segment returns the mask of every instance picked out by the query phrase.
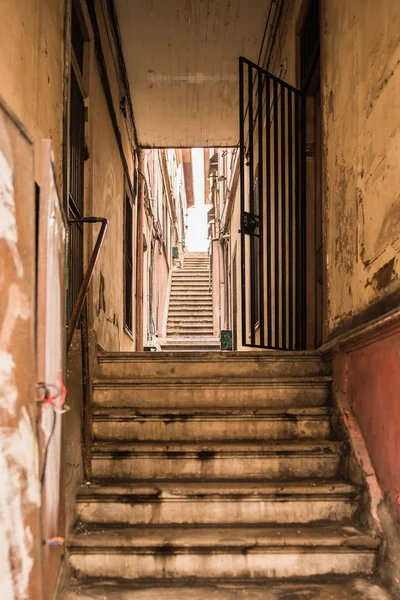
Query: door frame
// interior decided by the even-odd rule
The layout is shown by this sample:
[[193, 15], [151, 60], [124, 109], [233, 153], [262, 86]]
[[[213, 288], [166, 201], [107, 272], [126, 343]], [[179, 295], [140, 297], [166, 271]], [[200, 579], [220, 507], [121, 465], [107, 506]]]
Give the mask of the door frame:
[[[325, 0], [317, 0], [319, 8], [319, 44], [318, 51], [314, 57], [313, 65], [305, 81], [301, 82], [301, 65], [302, 59], [300, 37], [313, 0], [304, 0], [300, 10], [296, 30], [297, 37], [296, 50], [296, 76], [297, 86], [303, 90], [306, 100], [306, 199], [306, 222], [307, 234], [306, 265], [307, 315], [306, 348], [312, 350], [324, 344], [327, 339], [327, 290], [326, 231], [326, 184], [323, 152], [325, 135], [324, 119], [322, 110], [323, 102], [322, 94], [323, 90], [324, 74], [323, 46], [324, 42], [323, 19]], [[317, 331], [317, 320], [316, 316], [317, 306], [316, 261], [316, 183], [315, 179], [317, 158], [316, 153], [320, 151], [318, 159], [320, 168], [321, 220], [322, 250], [322, 291], [320, 331]], [[318, 89], [320, 96], [320, 140], [319, 149], [315, 144], [316, 135], [315, 124], [315, 100]]]

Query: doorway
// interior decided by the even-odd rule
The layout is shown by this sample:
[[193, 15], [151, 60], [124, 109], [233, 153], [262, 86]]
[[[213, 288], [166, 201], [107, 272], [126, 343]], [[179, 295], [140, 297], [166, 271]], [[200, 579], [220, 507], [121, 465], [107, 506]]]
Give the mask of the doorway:
[[306, 109], [305, 143], [306, 163], [305, 167], [306, 197], [306, 238], [307, 242], [306, 253], [306, 302], [307, 322], [306, 345], [307, 349], [317, 348], [324, 343], [324, 324], [325, 320], [324, 309], [324, 258], [323, 223], [322, 165], [321, 88], [320, 43], [320, 5], [319, 0], [311, 0], [308, 5], [299, 35], [299, 57], [300, 85], [305, 95]]

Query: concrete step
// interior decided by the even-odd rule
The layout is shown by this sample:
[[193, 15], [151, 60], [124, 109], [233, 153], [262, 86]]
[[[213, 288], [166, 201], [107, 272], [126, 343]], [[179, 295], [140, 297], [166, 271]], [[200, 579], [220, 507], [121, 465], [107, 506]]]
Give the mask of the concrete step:
[[179, 295], [183, 294], [202, 295], [212, 295], [212, 290], [208, 284], [204, 284], [194, 283], [190, 284], [173, 282], [171, 288], [170, 297]]
[[[98, 357], [101, 376], [108, 377], [129, 377], [134, 373], [139, 378], [152, 372], [159, 378], [165, 378], [177, 376], [187, 378], [244, 376], [257, 378], [262, 377], [268, 378], [283, 377], [309, 377], [325, 375], [327, 371], [326, 362], [316, 353], [312, 352], [242, 351], [228, 353], [221, 351], [217, 353], [197, 353], [192, 356], [186, 353], [182, 356], [178, 353], [170, 354], [166, 352], [161, 353], [133, 352], [101, 353]], [[219, 338], [213, 338], [214, 342], [219, 344]], [[174, 342], [179, 341], [183, 344], [184, 340], [170, 340]]]
[[252, 441], [314, 438], [321, 439], [330, 438], [330, 423], [328, 411], [326, 407], [288, 409], [288, 411], [259, 409], [230, 409], [224, 410], [217, 408], [204, 409], [191, 407], [190, 411], [160, 407], [151, 409], [137, 407], [133, 408], [112, 408], [95, 409], [93, 427], [95, 439], [113, 441], [143, 441], [147, 440], [170, 441], [200, 441], [223, 440], [227, 441], [244, 440]]
[[137, 479], [186, 479], [190, 478], [211, 479], [230, 479], [235, 478], [258, 479], [262, 477], [266, 479], [323, 478], [333, 478], [338, 476], [340, 456], [342, 446], [341, 442], [322, 440], [308, 440], [304, 441], [245, 442], [198, 442], [197, 444], [181, 442], [97, 442], [93, 444], [92, 472], [94, 480]]
[[176, 277], [177, 276], [172, 277], [172, 287], [179, 286], [184, 286], [201, 287], [205, 287], [209, 288], [210, 286], [209, 277], [204, 277], [197, 275], [193, 275], [193, 277], [180, 277], [182, 276]]
[[[95, 406], [144, 407], [159, 407], [161, 400], [164, 407], [193, 407], [218, 406], [222, 408], [235, 407], [260, 407], [266, 409], [276, 408], [283, 411], [289, 408], [319, 406], [326, 405], [329, 397], [330, 377], [247, 377], [243, 376], [217, 377], [194, 377], [190, 379], [179, 377], [177, 371], [175, 377], [165, 380], [153, 376], [147, 377], [96, 379], [93, 385]], [[134, 369], [130, 374], [134, 374]]]
[[205, 350], [212, 352], [213, 351], [218, 351], [220, 348], [220, 343], [214, 344], [208, 344], [200, 343], [198, 344], [192, 343], [191, 347], [183, 345], [176, 343], [178, 344], [168, 344], [168, 346], [161, 344], [162, 351], [165, 349], [171, 352], [183, 352], [187, 353], [194, 352], [201, 352]]
[[349, 575], [354, 574], [372, 574], [376, 565], [376, 550], [379, 544], [379, 540], [353, 527], [341, 527], [336, 525], [320, 527], [299, 526], [295, 528], [257, 527], [188, 527], [184, 528], [162, 527], [137, 527], [86, 529], [75, 534], [68, 541], [71, 567], [79, 578], [87, 577], [133, 579], [167, 579], [171, 580], [233, 578], [276, 578], [309, 577], [327, 574]]
[[207, 310], [191, 309], [192, 310], [185, 309], [187, 310], [177, 309], [169, 310], [168, 319], [191, 320], [201, 320], [205, 319], [208, 320], [213, 319], [213, 312], [211, 309]]
[[209, 304], [212, 306], [212, 295], [208, 293], [201, 293], [187, 292], [189, 293], [183, 292], [177, 293], [172, 293], [170, 299], [170, 304], [179, 303], [180, 305], [185, 304], [196, 304], [200, 303]]
[[349, 521], [355, 517], [358, 507], [357, 487], [338, 481], [297, 481], [285, 483], [257, 481], [251, 482], [245, 481], [225, 481], [139, 482], [135, 484], [95, 485], [85, 486], [78, 490], [77, 505], [78, 516], [81, 522], [113, 525], [157, 525], [172, 524], [176, 525], [211, 524], [278, 524], [309, 523], [321, 521]]
[[171, 296], [169, 303], [169, 307], [174, 306], [195, 306], [197, 307], [203, 305], [212, 308], [213, 306], [212, 299], [212, 295], [208, 295], [204, 297], [189, 298], [183, 297], [182, 299], [178, 298], [172, 298]]
[[182, 326], [178, 323], [174, 323], [168, 322], [167, 329], [167, 335], [177, 335], [175, 336], [184, 335], [202, 336], [207, 335], [212, 336], [214, 332], [212, 323], [203, 323], [201, 327], [192, 326], [194, 327], [184, 325]]
[[167, 335], [177, 335], [175, 336], [184, 335], [200, 335], [202, 336], [213, 335], [214, 331], [213, 328], [212, 323], [208, 324], [180, 324], [182, 325], [168, 323], [167, 328]]
[[174, 336], [184, 335], [201, 336], [213, 335], [214, 331], [212, 327], [206, 327], [196, 328], [192, 327], [168, 326], [167, 329], [167, 336], [171, 335]]
[[193, 317], [184, 318], [180, 317], [172, 317], [168, 318], [167, 327], [169, 329], [204, 329], [211, 330], [211, 336], [213, 332], [213, 322], [212, 318], [202, 318], [196, 319], [193, 315]]
[[168, 318], [168, 322], [175, 323], [191, 324], [191, 323], [195, 324], [204, 323], [208, 324], [213, 322], [213, 316], [211, 312], [209, 314], [205, 314], [201, 311], [196, 311], [196, 313], [190, 312], [184, 313], [180, 312], [181, 313], [169, 313]]
[[208, 314], [212, 315], [213, 313], [212, 302], [207, 302], [202, 310], [199, 310], [198, 303], [191, 305], [178, 305], [174, 304], [174, 305], [169, 304], [169, 315], [174, 314], [183, 314], [187, 312], [191, 313], [195, 308], [201, 315], [203, 313], [208, 315]]
[[356, 576], [352, 578], [346, 577], [335, 577], [335, 581], [330, 581], [326, 578], [312, 581], [284, 581], [276, 582], [260, 580], [250, 580], [236, 583], [232, 581], [200, 582], [196, 584], [170, 582], [163, 580], [156, 582], [108, 581], [96, 580], [86, 584], [80, 583], [72, 585], [65, 590], [61, 600], [203, 600], [357, 600], [392, 600], [387, 591], [374, 579]]
[[208, 280], [211, 274], [208, 268], [186, 268], [174, 271], [173, 270], [172, 277], [173, 279], [178, 277], [191, 278], [203, 277]]
[[196, 281], [205, 281], [208, 283], [210, 280], [210, 272], [206, 269], [201, 269], [191, 270], [185, 269], [185, 270], [173, 272], [172, 277], [172, 281], [191, 281], [189, 282]]
[[180, 288], [185, 288], [204, 289], [202, 288], [209, 289], [210, 285], [208, 279], [209, 278], [203, 279], [197, 276], [190, 279], [172, 278], [172, 289]]
[[195, 304], [196, 306], [203, 303], [207, 305], [212, 305], [212, 294], [206, 294], [194, 296], [189, 296], [180, 294], [178, 295], [171, 295], [169, 305], [179, 303], [179, 305], [186, 304]]
[[197, 327], [194, 323], [192, 326], [188, 325], [175, 325], [167, 324], [167, 336], [178, 336], [182, 335], [199, 336], [212, 336], [214, 332], [212, 324], [207, 325], [205, 324]]
[[159, 343], [163, 351], [174, 353], [182, 353], [190, 356], [190, 353], [208, 352], [220, 351], [220, 342], [219, 338], [209, 337], [209, 341], [205, 341], [205, 338], [199, 338], [199, 335], [196, 339], [190, 338], [190, 342], [182, 341], [181, 343], [180, 338], [169, 337]]
[[198, 301], [178, 301], [171, 299], [169, 306], [169, 314], [171, 310], [176, 311], [188, 311], [192, 312], [194, 311], [199, 312], [208, 311], [213, 312], [213, 307], [212, 300], [203, 299]]

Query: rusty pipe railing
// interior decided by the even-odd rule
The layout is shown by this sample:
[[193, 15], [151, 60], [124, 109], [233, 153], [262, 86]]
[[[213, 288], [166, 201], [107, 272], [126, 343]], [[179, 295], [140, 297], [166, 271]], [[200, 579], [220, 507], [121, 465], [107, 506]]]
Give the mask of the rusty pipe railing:
[[67, 354], [70, 347], [77, 324], [81, 315], [93, 274], [94, 269], [98, 259], [108, 225], [109, 221], [105, 218], [93, 217], [83, 217], [85, 218], [73, 219], [68, 220], [68, 224], [79, 223], [102, 223], [101, 227], [83, 280], [79, 292], [70, 320], [67, 331]]

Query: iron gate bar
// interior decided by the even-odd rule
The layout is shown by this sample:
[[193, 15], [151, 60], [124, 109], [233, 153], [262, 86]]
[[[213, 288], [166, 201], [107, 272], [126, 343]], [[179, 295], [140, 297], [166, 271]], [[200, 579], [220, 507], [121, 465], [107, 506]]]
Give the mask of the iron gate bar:
[[[300, 91], [242, 57], [239, 61], [240, 141], [241, 204], [242, 342], [244, 346], [281, 349], [299, 349], [304, 347], [305, 337], [305, 215], [304, 132], [305, 124], [304, 95]], [[245, 172], [246, 166], [250, 169], [247, 178]], [[266, 129], [265, 138], [263, 132], [264, 125]]]
[[288, 344], [291, 349], [293, 346], [293, 328], [295, 324], [293, 321], [293, 297], [294, 291], [293, 268], [293, 186], [293, 140], [292, 125], [293, 127], [292, 102], [293, 93], [290, 89], [288, 92], [288, 168], [289, 175], [288, 186], [288, 206], [289, 216], [288, 221], [289, 237], [288, 241], [289, 253], [288, 277], [289, 283], [289, 304], [288, 308], [290, 323], [288, 330], [289, 335]]
[[275, 294], [275, 325], [274, 338], [275, 346], [279, 346], [280, 320], [280, 280], [279, 257], [279, 168], [278, 159], [279, 155], [278, 122], [277, 118], [278, 110], [278, 85], [277, 81], [273, 81], [274, 101], [274, 185], [274, 244], [275, 266], [275, 276], [274, 280]]
[[301, 233], [304, 241], [301, 245], [301, 265], [302, 275], [300, 280], [301, 290], [301, 305], [304, 309], [299, 315], [300, 326], [301, 334], [300, 338], [301, 342], [301, 349], [306, 342], [306, 315], [305, 311], [306, 301], [306, 223], [306, 208], [305, 204], [306, 198], [306, 177], [305, 154], [305, 141], [306, 119], [306, 94], [301, 94], [301, 130], [303, 133], [303, 145], [301, 179], [301, 195], [303, 202], [299, 207], [301, 219]]
[[245, 211], [245, 131], [244, 88], [244, 64], [245, 60], [241, 57], [239, 60], [239, 105], [240, 149], [240, 195], [241, 217], [241, 291], [242, 305], [241, 309], [242, 315], [242, 344], [245, 345], [246, 335], [246, 312], [245, 308], [246, 304], [245, 257], [244, 215]]
[[259, 148], [258, 165], [259, 169], [258, 178], [258, 208], [260, 224], [259, 229], [260, 236], [259, 239], [259, 311], [260, 333], [260, 342], [263, 346], [265, 342], [264, 329], [264, 251], [264, 197], [263, 174], [263, 78], [262, 73], [258, 72], [258, 126]]
[[[252, 69], [251, 65], [248, 65], [248, 94], [249, 98], [248, 109], [249, 133], [249, 179], [250, 201], [250, 213], [254, 215], [254, 158], [253, 111], [253, 84]], [[256, 308], [255, 267], [256, 269], [255, 258], [254, 236], [250, 235], [250, 261], [251, 275], [250, 279], [251, 293], [251, 320], [250, 318], [251, 326], [250, 330], [251, 340], [251, 345], [255, 345], [255, 314]]]
[[281, 292], [282, 312], [282, 345], [287, 346], [286, 337], [286, 321], [287, 313], [286, 309], [287, 303], [287, 298], [286, 291], [287, 287], [286, 274], [286, 231], [286, 163], [285, 140], [285, 89], [281, 84], [281, 116], [281, 198], [281, 250], [282, 272], [282, 288]]
[[[271, 161], [271, 122], [270, 118], [271, 104], [271, 90], [270, 81], [266, 79], [266, 134], [266, 181], [267, 193], [266, 197], [267, 227], [267, 237], [266, 241], [267, 251], [267, 289], [272, 290], [272, 259], [271, 236]], [[267, 335], [268, 343], [271, 343], [272, 337], [272, 305], [271, 298], [269, 295], [267, 309]]]

